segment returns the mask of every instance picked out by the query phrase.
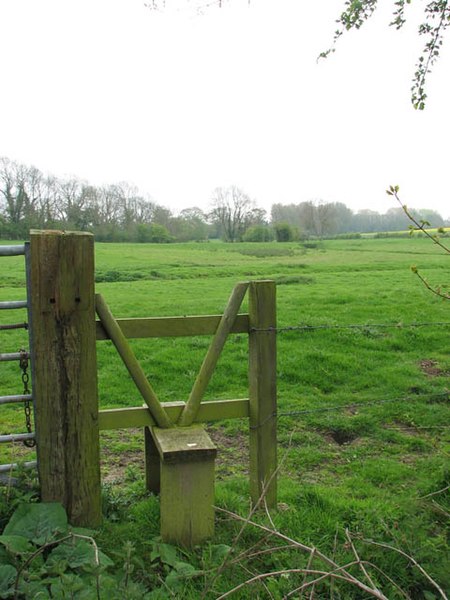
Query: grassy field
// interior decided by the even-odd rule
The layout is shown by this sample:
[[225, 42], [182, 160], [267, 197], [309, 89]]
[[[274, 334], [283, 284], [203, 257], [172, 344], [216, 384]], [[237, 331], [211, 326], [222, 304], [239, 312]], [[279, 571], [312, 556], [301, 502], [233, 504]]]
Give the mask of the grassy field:
[[[280, 510], [272, 516], [276, 528], [293, 539], [315, 547], [342, 564], [355, 558], [344, 530], [350, 530], [362, 558], [375, 564], [371, 574], [388, 598], [401, 598], [401, 592], [377, 568], [381, 570], [412, 598], [438, 599], [440, 593], [404, 556], [365, 542], [363, 538], [395, 546], [417, 559], [443, 589], [450, 587], [447, 539], [449, 508], [449, 357], [450, 305], [429, 293], [409, 269], [416, 264], [432, 284], [449, 284], [448, 260], [426, 238], [337, 240], [302, 244], [223, 244], [217, 243], [160, 245], [96, 244], [96, 284], [117, 317], [220, 314], [236, 281], [273, 278], [277, 283], [278, 357], [279, 454], [282, 461], [279, 496]], [[135, 580], [147, 589], [159, 588], [172, 567], [154, 554], [154, 539], [159, 530], [157, 498], [146, 495], [143, 483], [143, 442], [140, 430], [102, 433], [102, 467], [106, 521], [97, 538], [107, 554], [121, 553], [127, 540], [134, 542]], [[186, 400], [209, 343], [206, 337], [180, 339], [136, 340], [131, 343], [161, 400]], [[219, 448], [217, 475], [217, 506], [245, 515], [248, 510], [248, 427], [246, 421], [228, 421], [208, 427]], [[183, 558], [199, 572], [152, 597], [197, 598], [208, 585], [219, 550], [232, 545], [240, 524], [219, 512], [214, 543]], [[209, 598], [218, 597], [255, 573], [306, 567], [309, 558], [292, 548], [242, 557], [240, 567], [231, 561], [205, 595]], [[205, 398], [210, 399], [247, 397], [247, 336], [237, 335], [229, 339]], [[98, 342], [99, 392], [101, 408], [143, 404], [110, 342]], [[303, 582], [303, 575], [285, 573], [240, 589], [233, 598], [281, 598]], [[23, 257], [2, 259], [0, 300], [24, 299]], [[257, 550], [277, 545], [252, 526], [247, 526], [236, 545], [233, 556], [258, 543]], [[328, 580], [316, 586], [315, 598], [365, 598], [361, 591], [341, 583], [333, 591]], [[20, 371], [14, 363], [1, 363], [1, 394], [21, 393]], [[22, 408], [2, 405], [1, 433], [23, 430]], [[2, 332], [2, 352], [15, 352], [26, 343], [25, 332]], [[2, 463], [33, 456], [21, 446], [0, 448]], [[22, 321], [19, 311], [1, 311], [1, 322]], [[259, 523], [269, 523], [264, 515], [255, 517]]]

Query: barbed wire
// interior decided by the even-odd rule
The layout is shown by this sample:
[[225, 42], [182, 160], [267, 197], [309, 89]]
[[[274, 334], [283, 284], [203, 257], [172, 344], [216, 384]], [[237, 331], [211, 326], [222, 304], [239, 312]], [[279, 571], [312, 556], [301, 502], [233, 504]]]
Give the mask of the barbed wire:
[[387, 328], [402, 329], [426, 327], [450, 327], [450, 322], [421, 322], [417, 323], [377, 323], [333, 325], [331, 324], [313, 325], [305, 324], [298, 325], [277, 327], [259, 328], [254, 327], [249, 330], [252, 332], [271, 332], [280, 333], [292, 331], [334, 330], [335, 329], [354, 329], [367, 330], [381, 328], [379, 329]]
[[[450, 391], [443, 391], [445, 392], [433, 393], [415, 394], [413, 395], [364, 401], [360, 402], [353, 402], [349, 404], [319, 407], [311, 409], [307, 409], [287, 411], [280, 411], [274, 412], [269, 415], [260, 423], [254, 426], [250, 426], [250, 429], [256, 429], [260, 428], [273, 418], [279, 419], [285, 417], [305, 415], [326, 412], [331, 412], [349, 409], [362, 408], [369, 406], [379, 405], [383, 404], [427, 399], [430, 401], [437, 400], [446, 400], [450, 401]], [[450, 427], [442, 426], [435, 426], [432, 428], [440, 428], [445, 429]]]

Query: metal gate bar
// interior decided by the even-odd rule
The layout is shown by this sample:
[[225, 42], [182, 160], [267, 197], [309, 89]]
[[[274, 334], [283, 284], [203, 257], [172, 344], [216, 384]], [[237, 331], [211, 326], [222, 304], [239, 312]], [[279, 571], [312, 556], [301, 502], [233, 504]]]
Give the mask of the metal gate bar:
[[15, 403], [30, 401], [32, 400], [32, 396], [30, 393], [29, 395], [25, 394], [20, 394], [22, 395], [14, 395], [0, 396], [0, 405], [4, 404]]
[[[27, 289], [27, 296], [29, 299], [29, 243], [17, 245], [0, 245], [0, 257], [5, 256], [16, 256], [25, 255], [25, 266]], [[0, 443], [27, 442], [35, 439], [35, 434], [31, 432], [27, 433], [23, 433], [0, 435]], [[28, 322], [31, 318], [28, 300], [20, 300], [18, 301], [4, 301], [0, 302], [0, 310], [19, 309], [28, 309]], [[32, 394], [26, 394], [0, 396], [0, 405], [15, 403], [29, 403], [32, 399]], [[18, 361], [30, 358], [30, 352], [0, 353], [0, 362], [7, 361]], [[21, 323], [4, 324], [0, 325], [0, 331], [19, 329], [28, 329], [28, 323], [23, 322]], [[21, 463], [12, 463], [0, 465], [0, 474], [9, 472], [16, 468], [20, 467]], [[28, 461], [21, 464], [25, 468], [33, 468], [37, 466], [37, 461]]]
[[0, 465], [0, 473], [5, 473], [17, 468], [20, 467], [28, 469], [30, 468], [34, 468], [38, 465], [36, 461], [26, 461], [28, 462], [20, 463], [16, 463], [4, 464]]
[[27, 308], [28, 304], [26, 300], [24, 301], [4, 301], [0, 302], [0, 310], [11, 309], [16, 309]]
[[21, 433], [17, 434], [14, 434], [0, 435], [0, 443], [9, 443], [19, 441], [30, 440], [35, 439], [35, 434], [33, 433]]
[[0, 354], [0, 362], [4, 362], [20, 360], [23, 358], [29, 359], [31, 357], [30, 356], [29, 352], [16, 352], [14, 353], [6, 353]]
[[0, 256], [11, 256], [24, 255], [25, 253], [25, 245], [23, 244], [21, 245], [0, 245]]
[[28, 323], [24, 322], [23, 323], [5, 324], [0, 325], [0, 331], [8, 330], [23, 329], [28, 329]]

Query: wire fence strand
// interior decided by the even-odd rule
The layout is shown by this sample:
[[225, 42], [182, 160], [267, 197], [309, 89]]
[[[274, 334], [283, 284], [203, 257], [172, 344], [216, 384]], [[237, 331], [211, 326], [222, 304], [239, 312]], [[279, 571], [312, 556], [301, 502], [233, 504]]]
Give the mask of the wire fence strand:
[[[309, 409], [282, 411], [273, 412], [269, 416], [256, 426], [249, 427], [252, 429], [259, 429], [269, 421], [274, 418], [278, 419], [288, 417], [321, 413], [326, 412], [337, 412], [339, 411], [391, 403], [400, 403], [426, 399], [429, 401], [450, 401], [450, 390], [437, 393], [428, 393], [411, 395], [358, 402], [354, 402], [341, 405], [326, 406]], [[446, 429], [450, 428], [446, 426], [432, 426], [436, 429]]]
[[280, 333], [294, 331], [334, 330], [343, 329], [369, 330], [372, 329], [386, 329], [390, 328], [395, 329], [411, 329], [425, 327], [450, 327], [450, 322], [423, 322], [403, 323], [400, 322], [396, 323], [377, 323], [355, 324], [323, 324], [317, 325], [303, 324], [279, 327], [259, 328], [251, 328], [250, 332], [271, 332]]

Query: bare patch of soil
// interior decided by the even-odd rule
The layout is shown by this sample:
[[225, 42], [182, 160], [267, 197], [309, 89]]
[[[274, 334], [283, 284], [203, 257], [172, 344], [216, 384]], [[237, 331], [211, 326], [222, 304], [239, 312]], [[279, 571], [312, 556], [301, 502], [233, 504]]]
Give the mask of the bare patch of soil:
[[[107, 483], [120, 483], [126, 480], [128, 470], [132, 469], [145, 475], [144, 438], [142, 428], [118, 430], [101, 433], [101, 464], [102, 482]], [[218, 480], [238, 474], [248, 475], [249, 455], [249, 447], [248, 434], [243, 432], [234, 432], [230, 435], [221, 427], [211, 427], [207, 431], [218, 450], [216, 462], [216, 476]]]
[[231, 435], [226, 432], [224, 428], [218, 427], [208, 428], [208, 433], [216, 446], [218, 451], [216, 462], [216, 469], [217, 479], [223, 479], [230, 475], [243, 474], [247, 475], [249, 468], [249, 444], [248, 433], [240, 432], [235, 432]]
[[131, 468], [141, 471], [143, 477], [145, 472], [144, 442], [144, 438], [142, 429], [135, 429], [119, 430], [112, 432], [102, 432], [100, 439], [100, 464], [103, 483], [122, 483], [126, 478], [126, 472]]
[[431, 377], [445, 376], [450, 374], [450, 373], [440, 368], [437, 361], [432, 359], [424, 359], [419, 362], [420, 369], [428, 376]]

